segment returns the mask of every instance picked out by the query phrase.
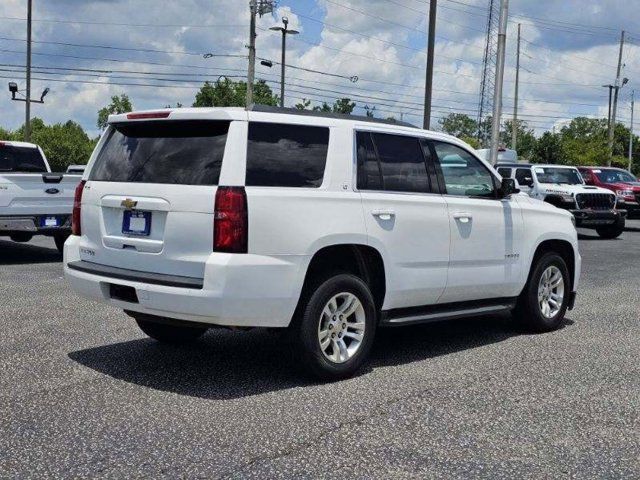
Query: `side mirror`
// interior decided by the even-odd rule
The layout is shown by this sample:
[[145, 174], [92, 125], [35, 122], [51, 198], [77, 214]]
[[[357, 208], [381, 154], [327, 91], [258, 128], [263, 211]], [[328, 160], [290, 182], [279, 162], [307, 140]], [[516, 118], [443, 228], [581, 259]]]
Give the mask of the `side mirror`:
[[505, 198], [513, 194], [521, 192], [517, 187], [515, 180], [510, 178], [503, 178], [501, 182], [499, 193], [502, 198]]

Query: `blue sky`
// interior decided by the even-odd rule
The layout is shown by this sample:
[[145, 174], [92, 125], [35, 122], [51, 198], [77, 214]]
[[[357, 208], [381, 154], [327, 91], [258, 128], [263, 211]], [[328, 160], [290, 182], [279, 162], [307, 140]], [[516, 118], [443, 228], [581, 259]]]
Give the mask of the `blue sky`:
[[[137, 109], [155, 108], [179, 102], [190, 106], [200, 82], [224, 75], [237, 79], [245, 75], [248, 60], [234, 57], [202, 58], [203, 53], [245, 56], [248, 33], [248, 0], [182, 0], [174, 2], [147, 0], [34, 0], [34, 92], [51, 87], [46, 105], [34, 105], [33, 114], [51, 122], [76, 120], [95, 136], [96, 111], [107, 103], [111, 94], [128, 93]], [[426, 28], [428, 4], [427, 0], [281, 0], [275, 13], [259, 20], [257, 47], [259, 57], [279, 60], [280, 35], [267, 29], [286, 15], [302, 35], [290, 39], [288, 53], [288, 106], [307, 98], [316, 103], [349, 95], [358, 104], [357, 113], [364, 113], [364, 106], [375, 107], [377, 116], [392, 116], [420, 124], [424, 79]], [[607, 91], [599, 85], [614, 82], [620, 29], [627, 29], [629, 41], [624, 52], [624, 75], [632, 79], [621, 95], [621, 121], [629, 120], [628, 96], [640, 76], [640, 15], [630, 14], [629, 4], [614, 0], [511, 0], [505, 79], [505, 119], [509, 117], [513, 102], [516, 23], [522, 23], [523, 46], [520, 97], [521, 115], [539, 133], [579, 115], [606, 115]], [[434, 112], [437, 118], [452, 112], [476, 116], [486, 21], [487, 0], [439, 0], [434, 89]], [[26, 0], [2, 0], [0, 12], [0, 82], [13, 79], [24, 85], [24, 65]], [[23, 104], [10, 101], [7, 89], [0, 97], [0, 127], [15, 128], [23, 121]], [[257, 74], [277, 90], [278, 70], [259, 66]], [[352, 76], [360, 77], [356, 84], [347, 79]]]

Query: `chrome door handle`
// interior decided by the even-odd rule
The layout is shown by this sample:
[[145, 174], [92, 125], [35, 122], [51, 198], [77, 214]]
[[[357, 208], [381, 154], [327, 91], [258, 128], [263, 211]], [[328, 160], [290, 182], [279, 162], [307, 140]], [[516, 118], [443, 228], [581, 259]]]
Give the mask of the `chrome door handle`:
[[371, 212], [373, 216], [380, 218], [382, 220], [389, 220], [393, 217], [395, 216], [395, 212], [392, 210], [374, 210]]
[[453, 218], [460, 221], [460, 223], [469, 223], [472, 219], [473, 218], [471, 214], [466, 212], [456, 212], [452, 214]]

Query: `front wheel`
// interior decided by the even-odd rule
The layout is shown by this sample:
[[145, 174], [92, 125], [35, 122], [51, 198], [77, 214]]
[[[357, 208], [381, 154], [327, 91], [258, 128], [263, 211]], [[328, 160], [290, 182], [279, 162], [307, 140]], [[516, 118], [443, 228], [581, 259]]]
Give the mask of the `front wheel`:
[[323, 281], [306, 295], [301, 306], [299, 320], [293, 328], [294, 341], [299, 350], [302, 363], [310, 373], [323, 380], [336, 380], [352, 376], [361, 366], [368, 356], [374, 340], [377, 322], [377, 314], [374, 299], [367, 284], [357, 277], [349, 274], [338, 274]]
[[203, 335], [208, 330], [207, 327], [174, 325], [156, 322], [137, 317], [135, 320], [141, 330], [148, 336], [162, 343], [173, 344], [175, 345], [189, 343], [194, 341]]
[[597, 228], [596, 231], [601, 238], [606, 239], [614, 239], [620, 236], [624, 232], [625, 226], [625, 219], [621, 218], [612, 225], [609, 225]]
[[538, 258], [533, 266], [527, 283], [519, 299], [514, 313], [518, 321], [530, 330], [538, 332], [547, 332], [558, 328], [564, 319], [571, 291], [570, 284], [569, 271], [563, 258], [555, 252], [549, 252]]

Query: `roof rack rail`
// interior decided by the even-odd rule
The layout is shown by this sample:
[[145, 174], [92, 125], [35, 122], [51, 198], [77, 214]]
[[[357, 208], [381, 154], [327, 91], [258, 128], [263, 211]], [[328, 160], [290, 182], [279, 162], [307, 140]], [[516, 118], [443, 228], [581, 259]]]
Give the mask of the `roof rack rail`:
[[355, 115], [330, 112], [325, 112], [310, 110], [302, 110], [294, 108], [280, 107], [259, 104], [255, 104], [247, 108], [248, 111], [275, 113], [279, 113], [293, 115], [317, 117], [339, 119], [391, 125], [395, 125], [413, 128], [420, 128], [407, 122], [406, 122]]

